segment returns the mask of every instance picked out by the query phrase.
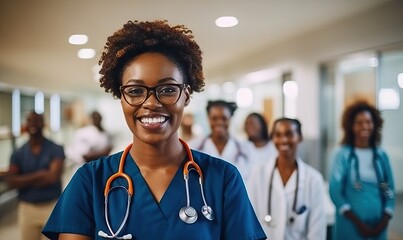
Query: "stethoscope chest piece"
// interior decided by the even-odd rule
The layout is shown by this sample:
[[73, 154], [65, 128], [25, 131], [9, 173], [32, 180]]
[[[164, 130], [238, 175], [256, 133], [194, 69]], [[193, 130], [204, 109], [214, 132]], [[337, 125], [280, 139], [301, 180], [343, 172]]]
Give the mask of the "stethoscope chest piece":
[[188, 224], [192, 224], [193, 223], [197, 220], [198, 216], [196, 211], [193, 207], [189, 206], [184, 206], [186, 207], [182, 207], [179, 212], [179, 216], [182, 221]]
[[272, 216], [270, 215], [266, 215], [264, 219], [265, 222], [268, 226], [273, 227], [276, 225], [274, 220]]

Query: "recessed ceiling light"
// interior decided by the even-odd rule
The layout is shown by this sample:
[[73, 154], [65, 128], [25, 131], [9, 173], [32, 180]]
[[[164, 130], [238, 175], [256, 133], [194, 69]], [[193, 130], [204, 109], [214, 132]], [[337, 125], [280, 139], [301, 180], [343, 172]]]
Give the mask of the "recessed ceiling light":
[[79, 34], [74, 34], [76, 35], [71, 35], [69, 38], [69, 43], [75, 45], [82, 45], [87, 43], [88, 41], [88, 37], [87, 35]]
[[94, 49], [88, 48], [82, 48], [84, 49], [80, 49], [77, 54], [79, 58], [84, 59], [90, 59], [94, 58], [96, 53]]
[[236, 17], [230, 16], [224, 16], [217, 18], [215, 22], [218, 27], [232, 27], [237, 25], [238, 23], [238, 21]]

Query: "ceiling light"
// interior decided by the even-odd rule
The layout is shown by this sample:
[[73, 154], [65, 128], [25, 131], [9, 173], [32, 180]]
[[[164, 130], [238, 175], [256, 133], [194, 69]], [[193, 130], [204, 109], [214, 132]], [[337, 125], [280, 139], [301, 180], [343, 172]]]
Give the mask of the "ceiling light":
[[76, 35], [71, 35], [69, 38], [69, 43], [75, 45], [82, 45], [87, 43], [88, 41], [88, 37], [87, 35], [79, 34], [74, 34]]
[[78, 55], [79, 58], [84, 59], [91, 59], [95, 57], [95, 53], [96, 54], [94, 49], [88, 48], [84, 48], [79, 50], [77, 55]]
[[218, 27], [232, 27], [237, 25], [238, 23], [238, 21], [236, 17], [230, 16], [225, 16], [217, 18], [215, 22]]

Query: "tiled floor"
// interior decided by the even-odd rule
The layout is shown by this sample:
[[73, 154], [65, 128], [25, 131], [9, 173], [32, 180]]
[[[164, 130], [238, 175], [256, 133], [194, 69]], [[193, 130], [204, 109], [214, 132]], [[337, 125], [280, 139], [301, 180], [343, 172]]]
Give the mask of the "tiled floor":
[[[18, 230], [16, 209], [17, 205], [16, 201], [9, 201], [6, 206], [2, 206], [0, 210], [0, 240], [6, 240], [10, 239], [15, 240], [19, 240], [20, 238]], [[397, 196], [396, 203], [395, 215], [390, 224], [390, 231], [388, 239], [393, 240], [403, 240], [403, 230], [402, 226], [403, 218], [403, 195]]]

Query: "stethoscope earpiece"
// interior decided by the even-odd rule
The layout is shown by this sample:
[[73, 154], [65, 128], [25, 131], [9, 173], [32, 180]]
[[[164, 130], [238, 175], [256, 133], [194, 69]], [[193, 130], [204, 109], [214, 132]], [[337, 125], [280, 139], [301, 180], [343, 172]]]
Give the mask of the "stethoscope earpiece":
[[179, 216], [182, 221], [188, 224], [192, 224], [197, 220], [198, 216], [196, 211], [193, 207], [189, 206], [184, 206], [186, 207], [182, 207], [179, 212]]

